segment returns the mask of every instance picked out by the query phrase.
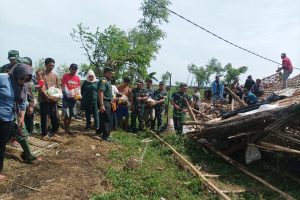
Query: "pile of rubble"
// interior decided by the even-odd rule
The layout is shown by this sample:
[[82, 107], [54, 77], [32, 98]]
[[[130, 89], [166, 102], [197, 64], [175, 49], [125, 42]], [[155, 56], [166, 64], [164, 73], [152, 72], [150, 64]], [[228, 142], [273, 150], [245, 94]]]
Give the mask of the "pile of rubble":
[[233, 111], [219, 114], [221, 116], [211, 115], [209, 109], [205, 107], [202, 111], [196, 111], [191, 108], [189, 109], [192, 120], [185, 123], [186, 126], [192, 127], [191, 131], [187, 132], [188, 135], [195, 138], [199, 141], [204, 140], [212, 144], [217, 148], [228, 155], [240, 152], [245, 152], [245, 162], [249, 163], [254, 160], [260, 158], [260, 151], [279, 152], [285, 155], [300, 157], [300, 74], [288, 80], [288, 85], [292, 87], [278, 92], [282, 84], [277, 74], [263, 79], [266, 94], [275, 94], [281, 97], [279, 101], [278, 99], [274, 102], [265, 102], [252, 106], [246, 106], [240, 102], [237, 103], [241, 104]]

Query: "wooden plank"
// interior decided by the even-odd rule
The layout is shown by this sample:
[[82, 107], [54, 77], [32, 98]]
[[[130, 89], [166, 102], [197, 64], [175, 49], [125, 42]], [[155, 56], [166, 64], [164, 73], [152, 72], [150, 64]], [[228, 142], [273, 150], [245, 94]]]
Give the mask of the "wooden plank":
[[226, 86], [225, 85], [225, 89], [229, 92], [233, 99], [237, 101], [242, 107], [247, 107], [248, 105], [244, 102], [233, 92]]
[[230, 198], [225, 194], [211, 182], [193, 165], [185, 158], [175, 150], [172, 146], [165, 142], [165, 141], [152, 131], [149, 131], [166, 146], [171, 149], [174, 154], [183, 162], [187, 165], [188, 165], [190, 170], [197, 175], [204, 184], [214, 191], [222, 198], [228, 200], [230, 200]]
[[243, 172], [254, 179], [261, 183], [270, 189], [276, 192], [282, 196], [283, 197], [289, 200], [295, 200], [295, 199], [286, 193], [272, 185], [263, 179], [255, 175], [247, 170], [246, 168], [236, 161], [220, 152], [221, 151], [216, 150], [213, 146], [207, 143], [201, 143], [215, 153], [217, 155], [227, 162], [239, 169], [239, 170]]

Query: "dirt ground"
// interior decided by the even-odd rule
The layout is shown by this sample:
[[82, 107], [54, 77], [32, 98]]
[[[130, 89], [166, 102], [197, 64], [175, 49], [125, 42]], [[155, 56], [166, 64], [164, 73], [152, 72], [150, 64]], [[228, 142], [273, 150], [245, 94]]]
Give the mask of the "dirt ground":
[[[116, 144], [98, 140], [94, 138], [94, 131], [88, 132], [79, 131], [74, 137], [64, 135], [57, 139], [63, 141], [60, 145], [43, 153], [42, 156], [43, 160], [32, 164], [27, 164], [15, 159], [5, 159], [5, 172], [8, 179], [4, 182], [0, 183], [0, 199], [10, 200], [15, 199], [29, 200], [36, 199], [43, 200], [62, 199], [66, 200], [83, 199], [89, 199], [94, 192], [100, 193], [107, 192], [112, 190], [112, 186], [106, 179], [104, 170], [101, 166], [110, 166], [110, 161], [107, 157], [108, 151], [120, 148]], [[78, 124], [72, 127], [76, 130], [82, 130], [83, 126]], [[34, 189], [29, 189], [25, 185]], [[36, 189], [40, 191], [32, 190]]]

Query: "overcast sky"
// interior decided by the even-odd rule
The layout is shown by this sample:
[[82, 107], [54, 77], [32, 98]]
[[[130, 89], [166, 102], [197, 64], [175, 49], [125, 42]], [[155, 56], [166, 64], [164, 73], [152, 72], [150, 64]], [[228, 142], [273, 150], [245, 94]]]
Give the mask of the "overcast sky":
[[[0, 0], [0, 65], [7, 64], [7, 51], [11, 49], [19, 50], [21, 56], [30, 56], [34, 62], [40, 58], [53, 57], [56, 61], [56, 65], [76, 63], [88, 63], [87, 58], [83, 55], [83, 51], [78, 44], [71, 39], [70, 33], [77, 24], [82, 23], [94, 30], [98, 27], [103, 30], [113, 23], [125, 30], [133, 28], [141, 17], [140, 7], [142, 0], [34, 0]], [[170, 8], [195, 22], [237, 44], [276, 61], [281, 62], [280, 54], [285, 51], [295, 67], [300, 68], [300, 0], [294, 0], [228, 0], [224, 1], [216, 0], [205, 1], [201, 0], [173, 0]], [[172, 73], [174, 81], [186, 81], [188, 76], [187, 65], [193, 63], [199, 66], [206, 64], [210, 58], [215, 57], [224, 65], [230, 62], [235, 66], [248, 66], [250, 70], [240, 79], [244, 80], [247, 75], [251, 74], [255, 78], [261, 78], [273, 74], [278, 66], [242, 51], [212, 36], [177, 17], [171, 14], [168, 23], [161, 28], [167, 33], [167, 37], [161, 42], [162, 47], [148, 72], [154, 71], [158, 73], [158, 77], [167, 70]], [[299, 74], [300, 70], [294, 70], [293, 75]]]

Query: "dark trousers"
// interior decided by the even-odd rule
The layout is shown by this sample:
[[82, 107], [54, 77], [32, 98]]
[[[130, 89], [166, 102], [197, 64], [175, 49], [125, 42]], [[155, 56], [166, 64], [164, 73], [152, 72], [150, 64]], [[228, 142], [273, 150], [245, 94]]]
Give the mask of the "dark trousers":
[[111, 109], [111, 102], [109, 101], [104, 101], [104, 106], [106, 110], [105, 112], [101, 113], [99, 113], [100, 117], [100, 131], [102, 134], [102, 139], [106, 140], [107, 139], [109, 138], [111, 129], [112, 114]]
[[[137, 132], [139, 131], [137, 130], [142, 131], [144, 127], [143, 118], [143, 112], [141, 112], [141, 108], [135, 107], [133, 112], [131, 112], [131, 127], [133, 132]], [[139, 129], [137, 129], [137, 123], [136, 125], [137, 121], [136, 123], [137, 118], [139, 122]]]
[[162, 107], [157, 107], [159, 108], [155, 108], [155, 116], [153, 129], [155, 126], [156, 120], [157, 122], [157, 130], [161, 130], [160, 129], [162, 125], [162, 116], [164, 108]]
[[40, 111], [41, 127], [41, 131], [43, 136], [47, 135], [47, 126], [48, 116], [50, 117], [51, 123], [51, 131], [52, 133], [56, 133], [58, 130], [59, 126], [57, 114], [57, 103], [47, 102], [41, 102], [40, 105]]
[[10, 137], [12, 126], [12, 121], [8, 122], [0, 121], [0, 172], [2, 172], [3, 168], [4, 156], [6, 147], [6, 143], [7, 143]]
[[94, 119], [94, 126], [96, 130], [99, 129], [99, 120], [98, 105], [95, 103], [93, 106], [93, 110], [91, 113], [88, 109], [88, 111], [85, 111], [86, 123], [86, 127], [89, 128], [91, 127], [91, 115], [93, 115]]
[[27, 132], [31, 134], [33, 132], [34, 126], [34, 113], [30, 114], [27, 114], [26, 112], [24, 119], [25, 124]]

